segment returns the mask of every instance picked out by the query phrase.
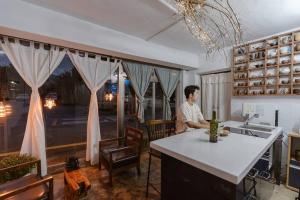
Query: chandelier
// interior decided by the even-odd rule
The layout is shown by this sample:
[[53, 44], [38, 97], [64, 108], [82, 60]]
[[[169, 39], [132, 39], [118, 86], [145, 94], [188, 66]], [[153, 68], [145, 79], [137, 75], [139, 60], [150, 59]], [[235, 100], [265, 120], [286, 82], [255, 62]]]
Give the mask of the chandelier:
[[228, 0], [174, 0], [175, 2], [178, 13], [182, 16], [188, 29], [194, 37], [201, 41], [201, 42], [207, 50], [208, 54], [218, 50], [220, 50], [227, 46], [229, 41], [232, 44], [238, 44], [241, 39], [241, 30], [240, 23], [235, 12], [234, 11]]

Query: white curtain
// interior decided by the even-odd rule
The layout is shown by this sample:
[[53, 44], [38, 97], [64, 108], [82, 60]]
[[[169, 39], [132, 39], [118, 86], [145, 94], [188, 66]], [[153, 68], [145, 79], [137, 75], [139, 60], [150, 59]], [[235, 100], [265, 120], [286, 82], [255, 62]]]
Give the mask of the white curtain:
[[212, 111], [216, 109], [217, 115], [217, 119], [221, 121], [225, 121], [229, 119], [230, 117], [230, 110], [231, 88], [231, 77], [230, 73], [219, 73], [221, 74], [217, 74], [205, 75], [201, 76], [202, 96], [201, 94], [202, 103], [202, 107], [203, 115], [205, 119], [210, 120], [212, 117]]
[[38, 90], [43, 84], [54, 70], [61, 62], [65, 54], [65, 50], [61, 50], [57, 47], [51, 46], [50, 50], [45, 50], [44, 45], [40, 44], [38, 48], [35, 47], [33, 42], [30, 42], [29, 46], [22, 45], [18, 39], [13, 42], [8, 41], [6, 36], [3, 43], [1, 43], [2, 48], [24, 81], [30, 86], [32, 90], [26, 128], [21, 149], [21, 154], [29, 154], [38, 158], [41, 160], [42, 175], [46, 175], [47, 173], [46, 153], [45, 146], [45, 132], [42, 109], [42, 106]]
[[90, 58], [86, 52], [84, 55], [80, 55], [78, 51], [74, 53], [68, 52], [69, 57], [91, 92], [91, 96], [90, 101], [88, 118], [87, 127], [87, 139], [86, 156], [86, 160], [89, 161], [93, 165], [99, 163], [98, 156], [99, 150], [98, 143], [101, 139], [99, 119], [98, 109], [97, 92], [104, 84], [110, 77], [113, 72], [117, 69], [119, 62], [114, 58], [114, 62], [110, 62], [110, 58], [106, 58], [106, 60], [101, 60], [101, 55], [95, 55], [95, 58]]
[[144, 121], [144, 96], [150, 83], [151, 77], [153, 73], [154, 69], [152, 66], [146, 65], [141, 63], [129, 62], [127, 61], [122, 63], [125, 70], [131, 81], [132, 86], [138, 99], [138, 111], [137, 116], [140, 122], [143, 123]]
[[178, 70], [167, 69], [161, 68], [155, 68], [156, 73], [160, 82], [164, 94], [163, 101], [163, 118], [169, 120], [171, 119], [171, 114], [170, 99], [172, 95], [175, 90], [177, 85], [180, 78], [180, 71]]

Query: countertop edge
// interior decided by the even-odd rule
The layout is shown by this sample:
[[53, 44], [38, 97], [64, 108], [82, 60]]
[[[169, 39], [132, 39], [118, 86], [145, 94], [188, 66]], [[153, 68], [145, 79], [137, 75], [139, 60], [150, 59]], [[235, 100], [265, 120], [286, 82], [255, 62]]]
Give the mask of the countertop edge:
[[185, 156], [181, 155], [177, 153], [164, 148], [153, 143], [150, 143], [150, 147], [167, 155], [177, 159], [190, 165], [206, 172], [217, 176], [230, 182], [236, 184], [238, 184], [238, 177], [221, 170], [205, 164], [195, 160], [189, 158]]
[[190, 165], [206, 172], [217, 176], [234, 184], [239, 184], [255, 164], [271, 146], [276, 140], [277, 138], [283, 130], [282, 127], [277, 127], [278, 129], [273, 133], [272, 138], [269, 142], [269, 144], [265, 146], [265, 147], [256, 157], [249, 165], [249, 166], [244, 169], [239, 175], [234, 175], [220, 169], [208, 165], [204, 163], [187, 157], [158, 145], [152, 142], [150, 143], [150, 147], [167, 155], [175, 158]]

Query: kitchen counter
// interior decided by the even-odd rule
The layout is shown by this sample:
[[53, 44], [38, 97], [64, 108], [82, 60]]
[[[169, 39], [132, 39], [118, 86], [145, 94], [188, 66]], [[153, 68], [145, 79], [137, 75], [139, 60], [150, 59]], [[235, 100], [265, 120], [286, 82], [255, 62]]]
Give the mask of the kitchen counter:
[[[283, 129], [279, 127], [261, 127], [248, 124], [252, 129], [241, 130], [242, 122], [227, 121], [224, 125], [230, 127], [231, 131], [243, 133], [252, 135], [246, 135], [235, 133], [231, 133], [225, 137], [219, 137], [217, 143], [210, 143], [209, 138], [208, 131], [204, 129], [194, 129], [184, 133], [151, 142], [150, 147], [162, 153], [161, 160], [161, 199], [167, 200], [186, 199], [240, 200], [245, 198], [250, 193], [245, 188], [245, 181], [242, 181], [253, 167], [261, 167], [261, 164], [266, 162], [262, 157], [272, 146], [274, 150], [272, 154], [276, 159], [263, 165], [263, 170], [268, 170], [270, 163], [273, 163], [272, 167], [276, 180], [280, 182], [280, 171], [278, 174], [280, 164], [281, 148], [281, 141], [275, 139], [280, 138]], [[271, 132], [255, 131], [254, 128], [257, 130], [272, 130]]]
[[[268, 139], [232, 133], [225, 137], [219, 137], [218, 143], [209, 143], [209, 135], [205, 133], [206, 129], [195, 129], [181, 134], [151, 142], [150, 147], [163, 153], [207, 172], [215, 175], [235, 184], [238, 184], [266, 151], [271, 146], [282, 131], [282, 128], [277, 127], [272, 133]], [[244, 123], [241, 122], [227, 121], [229, 122], [225, 122], [225, 126], [234, 127], [238, 127]]]

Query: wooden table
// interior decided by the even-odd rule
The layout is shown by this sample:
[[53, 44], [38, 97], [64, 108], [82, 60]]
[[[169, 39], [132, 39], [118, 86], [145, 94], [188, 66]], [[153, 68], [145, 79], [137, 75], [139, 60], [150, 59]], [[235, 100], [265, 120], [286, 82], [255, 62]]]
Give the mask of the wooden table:
[[75, 170], [67, 172], [65, 169], [64, 174], [65, 186], [64, 190], [65, 194], [65, 199], [70, 200], [74, 200], [85, 199], [87, 196], [88, 192], [91, 187], [90, 181], [88, 180], [86, 176], [84, 176], [80, 168], [79, 170]]

